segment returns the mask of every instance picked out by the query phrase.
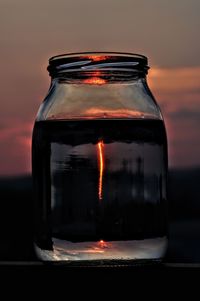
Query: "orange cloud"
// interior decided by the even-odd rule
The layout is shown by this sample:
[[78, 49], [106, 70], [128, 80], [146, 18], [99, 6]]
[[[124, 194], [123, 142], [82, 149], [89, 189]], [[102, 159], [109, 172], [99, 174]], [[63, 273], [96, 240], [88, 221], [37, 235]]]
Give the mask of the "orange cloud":
[[11, 127], [4, 128], [0, 130], [0, 143], [1, 147], [0, 152], [0, 175], [9, 175], [29, 173], [31, 172], [31, 137], [32, 127], [31, 123], [22, 123], [18, 121], [18, 122]]
[[162, 69], [156, 68], [151, 70], [149, 74], [149, 85], [155, 96], [164, 116], [168, 135], [169, 155], [169, 162], [170, 166], [183, 166], [181, 167], [196, 165], [200, 165], [200, 86], [200, 67], [196, 67], [192, 68]]
[[179, 108], [185, 108], [189, 109], [194, 108], [200, 104], [200, 67], [195, 67], [191, 68], [187, 68], [167, 69], [161, 69], [157, 68], [150, 70], [148, 79], [149, 85], [161, 106], [164, 105], [170, 110], [175, 110]]

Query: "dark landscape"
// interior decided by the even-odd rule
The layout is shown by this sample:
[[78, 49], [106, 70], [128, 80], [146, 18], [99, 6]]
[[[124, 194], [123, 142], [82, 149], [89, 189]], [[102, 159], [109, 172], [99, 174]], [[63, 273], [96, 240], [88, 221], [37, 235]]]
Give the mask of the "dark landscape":
[[[169, 175], [168, 195], [169, 205], [169, 246], [166, 261], [174, 263], [180, 262], [191, 263], [196, 263], [200, 262], [200, 191], [199, 186], [200, 172], [200, 168], [178, 169], [170, 170]], [[0, 198], [1, 202], [0, 217], [0, 261], [32, 261], [36, 260], [32, 245], [33, 237], [33, 205], [32, 184], [31, 175], [25, 176], [0, 178]]]

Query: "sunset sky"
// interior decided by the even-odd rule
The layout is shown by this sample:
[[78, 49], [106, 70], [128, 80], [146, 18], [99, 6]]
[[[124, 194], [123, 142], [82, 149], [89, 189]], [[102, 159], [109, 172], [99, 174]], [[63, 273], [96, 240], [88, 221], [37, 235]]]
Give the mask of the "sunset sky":
[[148, 77], [149, 85], [159, 104], [163, 113], [167, 128], [169, 149], [169, 167], [187, 167], [200, 166], [200, 40], [199, 36], [200, 24], [200, 0], [194, 0], [61, 0], [0, 0], [0, 59], [1, 63], [0, 136], [0, 176], [30, 173], [31, 169], [31, 154], [30, 149], [32, 128], [36, 113], [48, 89], [50, 80], [46, 69], [49, 57], [58, 54], [72, 52], [95, 51], [114, 51], [140, 53], [146, 55], [149, 59], [150, 70]]

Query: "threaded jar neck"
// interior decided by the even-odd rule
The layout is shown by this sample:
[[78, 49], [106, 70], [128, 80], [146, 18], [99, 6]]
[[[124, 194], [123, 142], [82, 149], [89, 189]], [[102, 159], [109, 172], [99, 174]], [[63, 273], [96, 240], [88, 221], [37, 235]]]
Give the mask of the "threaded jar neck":
[[147, 57], [137, 54], [124, 53], [112, 52], [89, 52], [85, 53], [76, 53], [60, 55], [50, 58], [49, 63], [48, 69], [49, 73], [52, 78], [57, 78], [69, 80], [77, 80], [84, 83], [89, 84], [102, 84], [110, 82], [129, 80], [136, 78], [140, 78], [145, 77], [149, 69]]

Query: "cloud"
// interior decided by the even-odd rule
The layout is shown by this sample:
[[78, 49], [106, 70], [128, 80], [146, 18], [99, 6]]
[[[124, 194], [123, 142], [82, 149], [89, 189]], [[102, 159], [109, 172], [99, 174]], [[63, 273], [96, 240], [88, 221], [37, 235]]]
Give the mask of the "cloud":
[[177, 94], [190, 93], [199, 93], [200, 91], [200, 67], [177, 68], [157, 68], [155, 67], [149, 70], [149, 82], [153, 90], [158, 93], [165, 94], [169, 95], [173, 93]]
[[8, 175], [19, 174], [30, 173], [31, 169], [31, 139], [32, 125], [29, 123], [23, 123], [19, 121], [14, 124], [13, 123], [9, 126], [5, 127], [0, 130], [0, 175]]
[[174, 111], [168, 114], [169, 117], [175, 120], [183, 121], [190, 120], [192, 121], [190, 122], [199, 122], [199, 126], [200, 124], [200, 110], [199, 108], [192, 110], [188, 108], [189, 109], [184, 108], [177, 111]]
[[192, 68], [183, 68], [163, 69], [155, 68], [150, 71], [149, 76], [149, 83], [150, 87], [166, 117], [167, 117], [174, 112], [181, 112], [188, 115], [192, 116], [192, 112], [194, 112], [194, 117], [200, 106], [200, 67], [196, 67]]
[[190, 68], [171, 68], [165, 69], [156, 68], [149, 72], [149, 84], [161, 108], [165, 121], [168, 135], [169, 155], [169, 165], [172, 166], [183, 166], [182, 167], [194, 165], [200, 165], [200, 89], [200, 67]]

